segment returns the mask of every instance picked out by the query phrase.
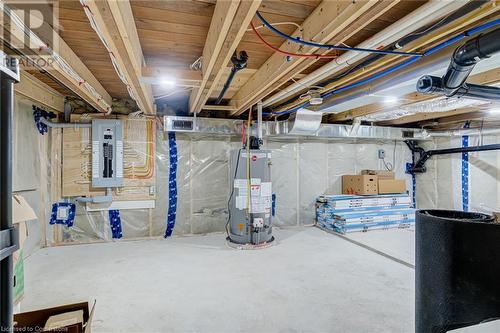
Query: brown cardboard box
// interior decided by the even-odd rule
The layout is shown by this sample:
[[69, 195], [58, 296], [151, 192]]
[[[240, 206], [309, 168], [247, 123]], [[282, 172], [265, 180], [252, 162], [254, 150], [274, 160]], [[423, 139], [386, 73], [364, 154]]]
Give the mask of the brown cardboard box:
[[406, 181], [404, 180], [384, 179], [380, 179], [378, 182], [378, 193], [381, 194], [389, 194], [402, 193], [406, 193], [407, 189], [406, 188]]
[[19, 236], [19, 250], [13, 253], [14, 277], [14, 285], [13, 287], [14, 305], [20, 302], [24, 295], [24, 261], [22, 249], [25, 241], [27, 239], [28, 233], [27, 227], [25, 222], [31, 220], [36, 219], [37, 217], [30, 205], [27, 202], [24, 197], [18, 194], [14, 194], [12, 197], [12, 214], [13, 224], [18, 228]]
[[361, 173], [363, 175], [377, 175], [379, 180], [382, 179], [395, 179], [395, 173], [391, 171], [383, 170], [372, 170], [368, 169], [366, 170], [362, 170]]
[[91, 333], [91, 324], [95, 306], [95, 300], [91, 309], [88, 302], [69, 304], [57, 307], [43, 309], [29, 312], [20, 313], [14, 315], [14, 331], [19, 332], [48, 332], [49, 330], [45, 328], [46, 324], [52, 322], [63, 314], [69, 313], [72, 317], [78, 311], [83, 311], [83, 323], [78, 320], [67, 321], [68, 325], [52, 330], [51, 332], [57, 331], [61, 332], [78, 333]]
[[342, 178], [342, 193], [345, 194], [368, 195], [374, 195], [378, 194], [378, 176], [374, 175], [343, 175]]

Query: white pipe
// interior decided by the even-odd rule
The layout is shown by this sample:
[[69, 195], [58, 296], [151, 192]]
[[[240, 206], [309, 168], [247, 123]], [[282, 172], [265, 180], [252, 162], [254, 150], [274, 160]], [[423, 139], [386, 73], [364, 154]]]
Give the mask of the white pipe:
[[40, 123], [44, 124], [49, 127], [52, 128], [89, 128], [91, 127], [91, 123], [58, 123], [52, 122], [43, 117], [41, 118], [40, 119]]
[[[375, 49], [389, 45], [396, 42], [403, 37], [460, 8], [468, 2], [468, 0], [453, 1], [431, 0], [417, 9], [367, 40], [357, 45], [356, 47], [363, 48], [370, 48]], [[367, 54], [353, 51], [348, 51], [336, 59], [331, 61], [298, 81], [263, 101], [264, 106], [268, 106], [288, 97], [294, 93], [314, 84], [330, 76], [343, 70], [352, 64], [368, 56]]]
[[258, 138], [261, 140], [263, 136], [262, 133], [262, 110], [263, 108], [262, 101], [259, 101], [257, 104], [257, 118], [258, 134]]

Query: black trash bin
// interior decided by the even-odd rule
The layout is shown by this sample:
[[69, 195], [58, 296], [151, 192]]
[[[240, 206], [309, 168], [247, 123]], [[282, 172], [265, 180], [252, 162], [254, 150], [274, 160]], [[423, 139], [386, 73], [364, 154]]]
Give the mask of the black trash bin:
[[494, 222], [494, 218], [484, 214], [442, 210], [422, 210], [416, 212], [416, 266], [415, 271], [416, 333], [436, 333], [476, 324], [481, 322], [500, 318], [500, 224]]

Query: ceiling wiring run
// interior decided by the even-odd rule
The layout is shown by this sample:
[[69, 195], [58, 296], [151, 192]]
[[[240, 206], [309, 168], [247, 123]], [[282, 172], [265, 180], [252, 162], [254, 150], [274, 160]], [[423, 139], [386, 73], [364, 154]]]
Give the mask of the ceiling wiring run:
[[[331, 96], [353, 88], [358, 87], [386, 76], [399, 70], [409, 66], [422, 58], [413, 57], [395, 66], [389, 68], [378, 73], [351, 84], [338, 88], [321, 95], [322, 99]], [[463, 32], [455, 36], [436, 45], [423, 53], [424, 56], [429, 56], [444, 48], [449, 46], [465, 38], [492, 28], [496, 26], [500, 25], [500, 19], [495, 19]], [[311, 105], [308, 101], [292, 109], [280, 112], [273, 113], [273, 115], [283, 115], [293, 113], [301, 108]]]
[[111, 113], [112, 109], [111, 107], [96, 90], [96, 89], [81, 77], [63, 58], [48, 45], [39, 38], [24, 22], [21, 18], [2, 1], [0, 1], [0, 8], [10, 19], [12, 24], [20, 28], [31, 43], [32, 43], [41, 51], [47, 52], [52, 58], [61, 70], [71, 77], [79, 86], [83, 86], [90, 94], [96, 98], [98, 104], [100, 104], [106, 112], [100, 111], [107, 114]]
[[330, 55], [314, 54], [301, 54], [289, 52], [280, 49], [276, 47], [275, 47], [265, 40], [262, 35], [258, 32], [253, 22], [249, 23], [251, 24], [252, 29], [262, 43], [267, 47], [278, 53], [291, 57], [313, 58], [319, 59], [322, 58], [326, 58], [330, 59], [337, 58], [338, 55], [328, 54]]
[[362, 52], [372, 53], [377, 54], [385, 54], [405, 56], [412, 57], [420, 57], [424, 56], [421, 53], [409, 52], [394, 51], [362, 48], [337, 45], [327, 44], [322, 44], [310, 41], [304, 40], [298, 37], [294, 37], [286, 34], [275, 28], [274, 28], [272, 24], [265, 20], [263, 16], [257, 10], [256, 14], [258, 17], [266, 27], [278, 35], [294, 43], [300, 44], [308, 46], [328, 49], [333, 50], [353, 51]]
[[89, 20], [91, 26], [96, 33], [106, 49], [110, 57], [113, 66], [117, 74], [120, 79], [125, 85], [130, 97], [137, 102], [137, 99], [133, 90], [119, 66], [116, 57], [110, 48], [110, 47], [104, 36], [103, 32], [99, 28], [96, 22], [94, 15], [88, 6], [85, 2], [85, 0], [79, 0], [84, 9], [86, 15]]

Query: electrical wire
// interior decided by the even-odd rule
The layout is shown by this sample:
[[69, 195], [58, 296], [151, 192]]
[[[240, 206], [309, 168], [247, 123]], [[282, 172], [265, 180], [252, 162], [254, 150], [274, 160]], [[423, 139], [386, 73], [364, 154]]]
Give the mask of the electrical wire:
[[[420, 57], [413, 57], [397, 65], [382, 71], [374, 75], [353, 83], [333, 90], [321, 95], [322, 98], [326, 98], [336, 94], [338, 94], [347, 90], [358, 87], [384, 77], [410, 65], [422, 58]], [[442, 49], [454, 44], [463, 39], [471, 36], [494, 27], [500, 24], [500, 19], [495, 19], [463, 32], [451, 38], [436, 45], [423, 53], [423, 57], [429, 56], [441, 50]], [[293, 113], [301, 108], [309, 106], [310, 102], [306, 102], [297, 106], [292, 109], [280, 112], [273, 112], [272, 115], [283, 115]]]
[[342, 46], [338, 45], [326, 44], [322, 44], [314, 42], [301, 39], [298, 37], [294, 37], [286, 34], [275, 28], [267, 21], [264, 18], [258, 10], [256, 13], [257, 16], [267, 28], [275, 33], [280, 36], [290, 41], [295, 43], [313, 47], [324, 48], [332, 50], [336, 50], [351, 51], [372, 53], [381, 54], [387, 54], [404, 56], [413, 57], [422, 57], [422, 53], [409, 52], [393, 51], [389, 51], [376, 49], [372, 49], [353, 47]]
[[[298, 24], [294, 22], [288, 21], [284, 22], [278, 22], [270, 24], [273, 26], [288, 25], [292, 25], [296, 27], [298, 29], [302, 31], [302, 27]], [[261, 25], [256, 27], [254, 27], [258, 30], [267, 26], [263, 25], [265, 24]], [[252, 31], [252, 29], [248, 29], [245, 31]]]
[[280, 49], [275, 47], [265, 40], [262, 35], [258, 32], [253, 23], [252, 21], [250, 24], [252, 28], [252, 29], [259, 39], [264, 45], [276, 52], [284, 55], [292, 57], [313, 58], [319, 59], [322, 58], [326, 58], [330, 59], [337, 58], [337, 55], [333, 55], [311, 54], [301, 54], [284, 51]]
[[[228, 238], [229, 236], [229, 225], [231, 217], [231, 213], [230, 204], [232, 198], [234, 194], [234, 188], [235, 188], [234, 184], [233, 184], [230, 194], [227, 204], [228, 212], [228, 216], [225, 227]], [[238, 152], [233, 180], [233, 183], [236, 178], [239, 165], [239, 163], [241, 152], [242, 149], [239, 149]]]
[[100, 104], [106, 111], [97, 110], [102, 113], [110, 114], [112, 110], [111, 105], [108, 104], [92, 85], [91, 85], [80, 76], [67, 61], [63, 58], [48, 45], [39, 38], [24, 22], [12, 9], [1, 1], [0, 6], [1, 11], [5, 13], [10, 18], [11, 24], [11, 28], [18, 27], [28, 39], [32, 45], [36, 45], [40, 52], [43, 51], [48, 53], [61, 70], [73, 79], [79, 86], [83, 86], [96, 100], [97, 104]]

